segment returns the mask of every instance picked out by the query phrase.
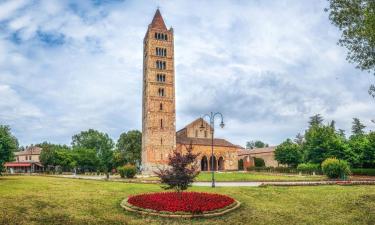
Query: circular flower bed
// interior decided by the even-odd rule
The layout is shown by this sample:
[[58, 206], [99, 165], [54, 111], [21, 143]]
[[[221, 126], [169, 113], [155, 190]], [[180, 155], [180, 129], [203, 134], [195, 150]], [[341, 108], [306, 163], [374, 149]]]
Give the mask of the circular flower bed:
[[171, 192], [164, 192], [158, 193], [143, 194], [129, 197], [129, 198], [123, 201], [122, 206], [129, 211], [134, 211], [148, 214], [171, 217], [176, 216], [180, 217], [211, 216], [220, 215], [239, 207], [240, 203], [232, 198], [224, 195], [207, 193], [193, 192], [185, 192], [181, 193]]

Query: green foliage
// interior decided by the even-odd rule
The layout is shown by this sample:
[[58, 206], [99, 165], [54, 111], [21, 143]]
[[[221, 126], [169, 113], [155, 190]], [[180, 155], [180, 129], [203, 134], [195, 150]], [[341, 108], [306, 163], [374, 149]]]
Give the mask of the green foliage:
[[310, 118], [309, 124], [311, 128], [313, 126], [318, 126], [322, 125], [323, 119], [323, 117], [319, 114], [317, 114], [315, 115], [311, 117]]
[[365, 148], [364, 152], [363, 153], [363, 167], [368, 168], [375, 168], [375, 132], [373, 131], [374, 132], [370, 132], [367, 136], [369, 143], [368, 148]]
[[96, 153], [99, 160], [100, 168], [102, 170], [106, 173], [107, 179], [109, 176], [109, 172], [113, 167], [113, 153], [114, 143], [112, 139], [105, 133], [100, 132], [92, 129], [87, 130], [89, 131], [83, 131], [77, 134], [72, 137], [72, 144], [73, 148], [78, 148], [95, 149]]
[[272, 173], [298, 173], [297, 169], [289, 167], [266, 167], [262, 166], [264, 167], [247, 167], [247, 171], [263, 172]]
[[350, 175], [350, 168], [347, 162], [343, 160], [339, 160], [335, 158], [326, 158], [328, 159], [324, 160], [321, 166], [322, 166], [322, 170], [325, 175], [329, 178], [334, 179], [340, 178], [341, 179], [346, 179], [346, 177]]
[[287, 165], [290, 167], [295, 167], [301, 162], [302, 158], [302, 154], [300, 146], [298, 144], [294, 143], [289, 139], [287, 139], [287, 140], [278, 146], [275, 150], [275, 159], [281, 164]]
[[254, 161], [255, 167], [265, 167], [265, 161], [261, 158], [254, 158]]
[[115, 163], [117, 166], [124, 165], [128, 163], [132, 164], [133, 165], [140, 165], [141, 163], [141, 152], [142, 138], [142, 134], [140, 131], [136, 130], [132, 130], [132, 131], [125, 132], [120, 135], [120, 137], [117, 142], [116, 147], [117, 148], [114, 155], [114, 159]]
[[351, 169], [352, 174], [355, 175], [373, 176], [375, 176], [375, 168], [371, 169], [372, 168], [354, 168], [356, 169]]
[[99, 160], [97, 156], [96, 151], [93, 149], [88, 149], [80, 147], [75, 147], [72, 151], [73, 158], [76, 163], [77, 172], [81, 173], [91, 171], [89, 172], [96, 171], [98, 168], [99, 164]]
[[120, 174], [121, 178], [134, 178], [136, 174], [137, 170], [135, 166], [128, 164], [127, 165], [118, 167], [117, 169]]
[[238, 160], [238, 170], [241, 170], [239, 171], [244, 170], [244, 163], [243, 159], [239, 159], [241, 160]]
[[307, 156], [305, 161], [315, 163], [321, 163], [327, 158], [331, 157], [335, 157], [341, 159], [345, 159], [346, 155], [349, 151], [348, 146], [345, 141], [331, 126], [319, 125], [310, 126], [305, 133], [305, 142], [303, 145], [303, 150]]
[[[65, 145], [61, 145], [49, 143], [47, 142], [42, 142], [44, 143], [37, 144], [38, 147], [42, 148], [42, 153], [41, 151], [40, 159], [41, 163], [45, 166], [48, 172], [51, 167], [60, 166], [61, 166], [67, 169], [71, 168], [70, 167], [69, 165], [61, 165], [62, 162], [66, 162], [70, 160], [71, 162], [71, 157], [67, 160], [60, 158], [64, 155], [69, 155], [69, 153], [67, 154], [61, 153], [61, 152], [66, 151], [70, 151], [69, 147]], [[57, 153], [59, 156], [59, 158], [57, 158]], [[59, 154], [56, 152], [60, 152], [60, 153]]]
[[6, 162], [13, 161], [14, 155], [14, 150], [15, 152], [18, 148], [18, 141], [16, 137], [12, 135], [11, 130], [9, 126], [0, 125], [0, 174], [1, 176], [3, 169], [4, 171], [4, 163]]
[[362, 124], [358, 118], [353, 118], [352, 127], [352, 134], [357, 136], [360, 135], [364, 135], [364, 129], [366, 126]]
[[316, 174], [320, 174], [321, 172], [320, 164], [308, 163], [302, 163], [298, 165], [297, 168], [298, 171], [306, 174], [312, 174], [314, 171]]
[[268, 147], [269, 145], [259, 140], [254, 140], [256, 141], [251, 141], [246, 143], [246, 149], [250, 149], [261, 148]]
[[[333, 24], [337, 26], [342, 32], [339, 42], [340, 45], [346, 47], [348, 50], [347, 61], [357, 64], [357, 68], [375, 73], [375, 19], [375, 1], [371, 0], [329, 0], [330, 5], [329, 6], [329, 18]], [[373, 85], [369, 89], [369, 94], [375, 97], [375, 86]]]

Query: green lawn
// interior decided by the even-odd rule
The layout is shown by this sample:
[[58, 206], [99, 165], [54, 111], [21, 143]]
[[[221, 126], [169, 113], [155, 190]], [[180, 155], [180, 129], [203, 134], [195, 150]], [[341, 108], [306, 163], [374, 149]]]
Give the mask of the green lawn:
[[302, 187], [259, 187], [255, 188], [249, 187], [221, 188], [195, 187], [191, 189], [197, 191], [216, 192], [229, 195], [242, 202], [242, 207], [233, 212], [218, 218], [202, 219], [164, 219], [156, 217], [143, 216], [126, 212], [119, 206], [121, 200], [129, 195], [147, 192], [162, 191], [158, 185], [152, 184], [136, 184], [48, 177], [18, 176], [0, 177], [0, 224], [106, 224], [191, 224], [222, 225], [241, 224], [317, 224], [321, 225], [328, 224], [375, 224], [375, 186], [324, 186]]
[[[216, 181], [307, 181], [320, 180], [324, 180], [327, 178], [324, 176], [309, 176], [290, 174], [273, 174], [269, 173], [247, 172], [217, 172], [216, 171], [215, 176]], [[207, 172], [201, 172], [197, 178], [197, 181], [211, 181], [211, 173]]]

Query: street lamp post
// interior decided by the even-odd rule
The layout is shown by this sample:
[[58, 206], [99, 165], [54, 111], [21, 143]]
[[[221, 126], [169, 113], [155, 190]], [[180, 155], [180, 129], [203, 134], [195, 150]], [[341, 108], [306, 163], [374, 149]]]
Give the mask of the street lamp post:
[[223, 128], [224, 126], [223, 116], [220, 112], [216, 112], [216, 113], [211, 112], [210, 114], [205, 114], [202, 118], [201, 117], [202, 121], [200, 128], [202, 130], [205, 128], [203, 122], [203, 121], [206, 116], [209, 119], [209, 123], [211, 127], [211, 163], [212, 181], [212, 185], [213, 189], [215, 186], [214, 167], [214, 127], [215, 117], [219, 116], [221, 119], [220, 127]]

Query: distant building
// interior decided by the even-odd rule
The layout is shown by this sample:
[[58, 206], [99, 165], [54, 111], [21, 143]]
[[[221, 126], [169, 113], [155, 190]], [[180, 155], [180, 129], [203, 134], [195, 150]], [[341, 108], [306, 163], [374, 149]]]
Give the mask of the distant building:
[[8, 173], [27, 173], [42, 172], [44, 169], [43, 165], [40, 162], [40, 156], [42, 149], [42, 148], [34, 146], [32, 146], [23, 151], [17, 152], [15, 154], [15, 161], [13, 162], [9, 162], [5, 163], [5, 167]]
[[248, 167], [255, 166], [254, 159], [255, 158], [260, 158], [264, 160], [266, 168], [267, 167], [275, 167], [279, 166], [278, 162], [276, 161], [274, 157], [274, 153], [276, 148], [276, 146], [270, 146], [272, 147], [258, 148], [252, 149], [250, 150], [242, 149], [238, 151], [238, 159], [242, 159], [243, 161], [243, 168], [245, 169]]

